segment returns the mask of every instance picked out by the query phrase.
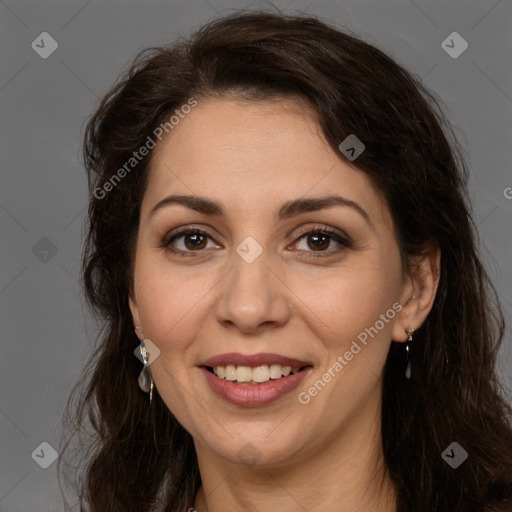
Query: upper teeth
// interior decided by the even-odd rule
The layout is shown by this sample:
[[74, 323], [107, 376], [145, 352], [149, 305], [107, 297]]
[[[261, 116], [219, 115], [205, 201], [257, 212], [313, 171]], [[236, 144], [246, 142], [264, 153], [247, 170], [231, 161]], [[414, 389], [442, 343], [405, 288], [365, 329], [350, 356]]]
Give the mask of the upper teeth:
[[276, 364], [269, 365], [263, 365], [255, 367], [227, 365], [228, 366], [217, 366], [212, 368], [215, 375], [228, 381], [249, 382], [263, 383], [268, 381], [271, 379], [276, 379], [296, 373], [300, 370], [300, 367], [294, 368], [287, 366], [283, 366]]

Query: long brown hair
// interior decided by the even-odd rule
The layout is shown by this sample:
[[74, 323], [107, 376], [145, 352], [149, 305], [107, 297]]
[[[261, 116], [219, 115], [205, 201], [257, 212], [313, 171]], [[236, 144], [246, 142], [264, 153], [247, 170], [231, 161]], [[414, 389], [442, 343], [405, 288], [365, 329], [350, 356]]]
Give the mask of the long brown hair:
[[[503, 336], [504, 322], [495, 292], [478, 257], [478, 241], [466, 196], [467, 171], [463, 153], [441, 107], [439, 99], [385, 53], [347, 32], [312, 17], [255, 12], [230, 15], [207, 24], [187, 40], [141, 52], [110, 92], [104, 97], [85, 129], [84, 157], [90, 188], [89, 221], [83, 261], [83, 280], [86, 297], [104, 324], [101, 336], [68, 405], [67, 428], [81, 440], [80, 493], [81, 510], [95, 512], [141, 512], [157, 510], [183, 512], [192, 506], [201, 482], [193, 441], [156, 392], [151, 407], [136, 382], [142, 363], [132, 354], [138, 343], [127, 301], [133, 278], [133, 257], [141, 204], [151, 159], [150, 153], [114, 183], [112, 178], [164, 121], [189, 100], [231, 95], [260, 101], [271, 97], [298, 97], [310, 103], [326, 139], [341, 159], [338, 144], [353, 133], [366, 145], [356, 163], [382, 193], [391, 211], [405, 268], [410, 256], [420, 254], [434, 240], [442, 250], [440, 284], [432, 310], [412, 343], [412, 379], [404, 379], [403, 344], [392, 343], [384, 371], [382, 433], [385, 460], [398, 489], [398, 512], [463, 512], [497, 509], [512, 502], [512, 443], [511, 408], [504, 399], [495, 370], [496, 355]], [[467, 451], [468, 459], [455, 470], [440, 455], [454, 441]]]

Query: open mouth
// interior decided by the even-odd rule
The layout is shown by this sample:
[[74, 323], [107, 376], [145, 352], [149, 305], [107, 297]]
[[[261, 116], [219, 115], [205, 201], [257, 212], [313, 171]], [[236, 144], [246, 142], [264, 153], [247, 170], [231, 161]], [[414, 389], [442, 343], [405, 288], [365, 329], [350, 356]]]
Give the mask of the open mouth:
[[219, 378], [236, 384], [257, 385], [264, 384], [270, 381], [282, 379], [298, 373], [311, 366], [305, 366], [292, 368], [291, 366], [284, 366], [277, 364], [263, 365], [253, 367], [245, 366], [239, 366], [231, 365], [210, 367], [212, 366], [204, 366], [208, 371]]

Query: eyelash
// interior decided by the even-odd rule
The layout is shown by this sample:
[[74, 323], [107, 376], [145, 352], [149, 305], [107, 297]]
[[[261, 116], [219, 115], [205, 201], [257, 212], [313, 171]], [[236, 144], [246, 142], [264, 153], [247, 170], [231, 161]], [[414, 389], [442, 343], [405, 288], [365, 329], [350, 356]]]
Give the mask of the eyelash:
[[[176, 249], [171, 246], [175, 240], [188, 235], [198, 234], [211, 239], [211, 236], [206, 232], [197, 228], [190, 228], [176, 233], [172, 233], [164, 238], [160, 246], [181, 257], [194, 257], [196, 253], [201, 254], [208, 249], [201, 249], [196, 251]], [[332, 229], [321, 227], [305, 229], [300, 231], [294, 243], [300, 241], [308, 235], [314, 235], [319, 234], [327, 236], [335, 241], [344, 248], [348, 248], [352, 247], [352, 242], [347, 235], [343, 235]], [[309, 258], [318, 258], [331, 256], [342, 249], [338, 248], [333, 250], [323, 251], [300, 251], [303, 252], [309, 252]]]

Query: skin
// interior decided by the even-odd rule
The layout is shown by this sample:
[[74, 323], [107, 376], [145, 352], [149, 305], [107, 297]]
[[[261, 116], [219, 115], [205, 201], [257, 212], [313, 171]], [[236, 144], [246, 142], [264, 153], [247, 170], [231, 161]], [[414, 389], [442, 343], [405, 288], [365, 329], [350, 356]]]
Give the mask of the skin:
[[[154, 148], [148, 184], [142, 203], [130, 307], [139, 338], [147, 337], [160, 349], [160, 356], [150, 365], [155, 384], [162, 399], [194, 439], [203, 485], [194, 504], [197, 511], [245, 510], [250, 511], [396, 511], [395, 491], [383, 460], [380, 427], [382, 373], [391, 341], [407, 341], [406, 327], [419, 328], [430, 311], [437, 287], [439, 254], [435, 249], [415, 261], [409, 274], [402, 268], [392, 220], [381, 194], [361, 171], [341, 158], [326, 142], [308, 107], [298, 100], [244, 101], [231, 98], [204, 99]], [[252, 353], [273, 352], [310, 362], [314, 367], [299, 388], [273, 403], [257, 407], [236, 407], [212, 393], [197, 365], [209, 357], [228, 352]], [[307, 405], [299, 402], [297, 394], [310, 388], [350, 347], [359, 334], [372, 325], [397, 302], [403, 307]], [[353, 208], [338, 205], [278, 221], [277, 210], [288, 200], [339, 195], [356, 203], [368, 213], [369, 222]], [[224, 217], [200, 213], [181, 205], [168, 205], [151, 214], [152, 207], [171, 194], [202, 196], [223, 203]], [[199, 253], [187, 235], [174, 239], [172, 247], [189, 252], [183, 258], [163, 246], [167, 235], [192, 227], [208, 232]], [[348, 248], [327, 237], [320, 249], [298, 229], [329, 228], [349, 236], [352, 241]], [[248, 235], [255, 239], [264, 252], [249, 264], [235, 250]], [[247, 463], [241, 457], [249, 442], [257, 462]]]

